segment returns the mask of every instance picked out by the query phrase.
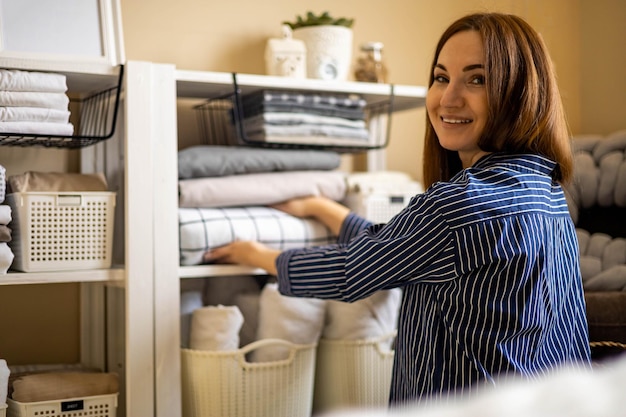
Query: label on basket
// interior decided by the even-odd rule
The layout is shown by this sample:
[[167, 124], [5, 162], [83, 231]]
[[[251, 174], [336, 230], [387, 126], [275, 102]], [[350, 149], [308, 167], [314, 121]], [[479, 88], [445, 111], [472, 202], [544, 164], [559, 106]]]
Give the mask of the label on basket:
[[61, 402], [61, 412], [75, 411], [84, 409], [84, 401], [82, 400], [74, 400], [76, 401], [71, 401]]

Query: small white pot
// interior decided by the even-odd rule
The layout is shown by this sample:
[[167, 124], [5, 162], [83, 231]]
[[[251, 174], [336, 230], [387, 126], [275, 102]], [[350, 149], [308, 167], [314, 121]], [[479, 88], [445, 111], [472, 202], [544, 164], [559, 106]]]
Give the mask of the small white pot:
[[347, 80], [351, 65], [353, 46], [353, 34], [352, 29], [343, 26], [327, 25], [315, 26], [298, 28], [293, 31], [293, 38], [302, 40], [306, 46], [306, 51], [307, 77], [309, 78], [344, 81]]

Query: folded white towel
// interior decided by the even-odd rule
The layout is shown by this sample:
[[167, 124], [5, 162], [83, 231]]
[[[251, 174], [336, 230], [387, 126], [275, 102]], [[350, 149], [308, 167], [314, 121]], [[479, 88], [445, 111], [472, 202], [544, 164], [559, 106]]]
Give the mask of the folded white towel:
[[0, 72], [0, 90], [10, 91], [51, 92], [59, 92], [63, 93], [67, 91], [67, 87], [66, 76], [61, 74], [38, 72], [15, 70], [2, 69]]
[[12, 218], [12, 214], [11, 207], [8, 205], [0, 205], [0, 224], [3, 225], [7, 225], [11, 222]]
[[39, 92], [26, 92], [0, 91], [0, 106], [13, 107], [31, 107], [50, 108], [60, 110], [68, 110], [69, 103], [69, 99], [67, 95], [63, 93]]
[[34, 122], [0, 122], [0, 133], [31, 134], [50, 135], [71, 136], [74, 132], [74, 128], [73, 124], [69, 123]]
[[[257, 340], [268, 339], [281, 339], [297, 344], [306, 344], [317, 343], [321, 334], [324, 324], [326, 300], [290, 297], [279, 294], [277, 283], [267, 283], [262, 291], [259, 302], [259, 312]], [[289, 349], [282, 346], [273, 346], [266, 348], [253, 351], [251, 361], [256, 362], [265, 362], [285, 359], [289, 353]]]
[[6, 242], [0, 242], [0, 275], [6, 274], [12, 263], [14, 258], [13, 252]]
[[199, 350], [218, 351], [226, 351], [237, 350], [239, 347], [239, 333], [243, 323], [243, 315], [236, 306], [220, 306], [207, 306], [194, 310], [192, 317], [190, 337], [190, 345], [191, 349]]
[[0, 121], [5, 122], [15, 122], [17, 121], [63, 123], [68, 123], [71, 112], [68, 110], [61, 110], [48, 108], [32, 107], [0, 107]]
[[402, 292], [400, 288], [380, 291], [366, 298], [351, 303], [329, 300], [327, 306], [327, 318], [322, 337], [326, 339], [365, 340], [376, 338], [390, 334], [397, 329], [397, 322]]

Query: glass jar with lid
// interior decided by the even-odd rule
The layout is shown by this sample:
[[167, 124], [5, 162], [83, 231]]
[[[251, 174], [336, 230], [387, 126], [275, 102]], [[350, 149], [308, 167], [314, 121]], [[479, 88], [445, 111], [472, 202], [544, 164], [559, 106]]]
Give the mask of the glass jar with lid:
[[379, 42], [368, 42], [360, 46], [361, 54], [356, 61], [354, 76], [357, 81], [380, 83], [387, 83], [387, 69], [382, 57], [383, 43]]

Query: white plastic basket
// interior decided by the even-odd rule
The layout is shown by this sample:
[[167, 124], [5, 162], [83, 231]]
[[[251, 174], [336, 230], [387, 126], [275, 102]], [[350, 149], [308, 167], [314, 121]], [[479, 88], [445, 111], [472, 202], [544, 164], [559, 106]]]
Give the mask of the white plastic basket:
[[[206, 351], [186, 349], [181, 349], [183, 417], [311, 417], [315, 362], [315, 344], [307, 345], [299, 345], [277, 339], [264, 339], [252, 343], [235, 351]], [[247, 362], [246, 355], [254, 350], [274, 345], [289, 348], [289, 356], [283, 360], [268, 362]]]
[[11, 268], [17, 270], [26, 272], [109, 268], [111, 264], [115, 196], [115, 192], [82, 192], [78, 193], [62, 192], [55, 193], [37, 192], [10, 193], [5, 199], [12, 209], [12, 239], [10, 246], [15, 256]]
[[58, 400], [52, 401], [30, 402], [19, 402], [8, 399], [8, 413], [7, 417], [116, 417], [117, 401], [118, 394], [109, 394], [103, 395]]
[[395, 353], [390, 347], [396, 333], [389, 334], [378, 338], [365, 340], [333, 340], [321, 339], [318, 345], [313, 409], [317, 413], [343, 408], [370, 407], [384, 407], [388, 404], [394, 357]]
[[0, 404], [0, 417], [4, 417], [6, 416], [6, 412], [8, 405], [6, 404]]

